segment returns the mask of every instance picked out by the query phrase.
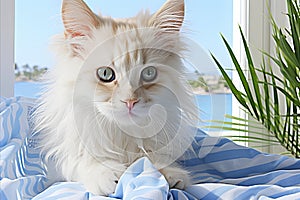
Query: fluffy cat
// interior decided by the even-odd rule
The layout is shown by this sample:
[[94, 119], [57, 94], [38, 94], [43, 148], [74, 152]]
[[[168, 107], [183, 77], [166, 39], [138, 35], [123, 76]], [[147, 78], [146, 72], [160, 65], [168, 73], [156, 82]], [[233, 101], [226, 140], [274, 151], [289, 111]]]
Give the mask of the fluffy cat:
[[184, 0], [168, 0], [154, 15], [144, 11], [131, 18], [121, 19], [115, 19], [94, 14], [82, 0], [63, 0], [62, 7], [62, 18], [65, 30], [63, 34], [56, 37], [56, 50], [58, 62], [46, 75], [46, 88], [40, 99], [40, 103], [35, 114], [36, 131], [40, 132], [42, 149], [47, 158], [54, 159], [57, 167], [65, 180], [82, 182], [89, 191], [99, 195], [106, 195], [113, 193], [118, 180], [127, 167], [140, 157], [147, 156], [166, 178], [171, 187], [183, 188], [190, 184], [191, 178], [188, 172], [176, 165], [174, 161], [180, 157], [193, 141], [194, 132], [192, 128], [195, 124], [197, 113], [192, 94], [188, 88], [184, 77], [185, 71], [182, 59], [186, 50], [186, 45], [180, 36], [180, 31], [184, 17]]

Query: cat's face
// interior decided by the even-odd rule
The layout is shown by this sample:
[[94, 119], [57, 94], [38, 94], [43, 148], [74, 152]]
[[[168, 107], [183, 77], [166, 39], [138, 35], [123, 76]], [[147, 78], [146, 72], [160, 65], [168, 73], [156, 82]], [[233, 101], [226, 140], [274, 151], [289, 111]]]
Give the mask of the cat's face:
[[[178, 57], [169, 52], [165, 52], [161, 50], [147, 49], [137, 49], [131, 52], [119, 52], [121, 56], [117, 56], [111, 63], [101, 63], [101, 47], [89, 56], [89, 59], [97, 61], [94, 66], [88, 60], [85, 69], [91, 69], [85, 74], [94, 75], [93, 82], [89, 87], [94, 87], [94, 91], [93, 95], [94, 103], [98, 111], [111, 121], [117, 122], [120, 128], [127, 132], [136, 132], [138, 127], [144, 128], [147, 126], [155, 132], [153, 128], [157, 126], [156, 132], [162, 128], [164, 122], [168, 117], [165, 115], [176, 116], [180, 116], [180, 106], [178, 100], [179, 96], [187, 96], [181, 78], [182, 74], [177, 70], [173, 68], [180, 67], [182, 63]], [[119, 51], [114, 48], [118, 45], [114, 45], [107, 49], [108, 53]], [[132, 44], [136, 44], [135, 40]], [[140, 135], [142, 131], [138, 131]], [[173, 123], [176, 120], [172, 119]], [[155, 124], [150, 125], [151, 122]], [[158, 124], [160, 121], [162, 124]]]
[[190, 95], [186, 89], [185, 82], [182, 78], [184, 71], [181, 59], [184, 44], [180, 41], [179, 32], [184, 17], [184, 5], [182, 0], [169, 0], [156, 14], [141, 13], [133, 18], [118, 20], [96, 16], [82, 0], [64, 0], [62, 12], [65, 29], [65, 39], [68, 43], [68, 49], [70, 57], [78, 61], [82, 61], [81, 65], [75, 70], [73, 78], [76, 83], [75, 90], [75, 101], [93, 103], [96, 113], [104, 117], [106, 121], [113, 122], [126, 132], [138, 132], [140, 137], [151, 137], [151, 129], [153, 133], [163, 129], [166, 123], [174, 130], [180, 123], [182, 114], [185, 110], [186, 104], [191, 104]]

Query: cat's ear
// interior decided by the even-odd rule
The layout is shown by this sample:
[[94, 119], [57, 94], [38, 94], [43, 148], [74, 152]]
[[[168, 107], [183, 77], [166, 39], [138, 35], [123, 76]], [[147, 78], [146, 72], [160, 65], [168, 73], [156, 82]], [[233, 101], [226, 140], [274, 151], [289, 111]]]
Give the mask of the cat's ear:
[[63, 0], [62, 7], [62, 18], [65, 29], [65, 36], [73, 38], [83, 36], [91, 36], [91, 30], [98, 27], [100, 23], [98, 18], [85, 3], [81, 0]]
[[163, 6], [155, 13], [153, 15], [150, 20], [150, 26], [153, 26], [160, 29], [165, 32], [176, 32], [180, 31], [181, 28], [183, 23], [184, 17], [185, 8], [184, 4], [184, 0], [167, 0]]

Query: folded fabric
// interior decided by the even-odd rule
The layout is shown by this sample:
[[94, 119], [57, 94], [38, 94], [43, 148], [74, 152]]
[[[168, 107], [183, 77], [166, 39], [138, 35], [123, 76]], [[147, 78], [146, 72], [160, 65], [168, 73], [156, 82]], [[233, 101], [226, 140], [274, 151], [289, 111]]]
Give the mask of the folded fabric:
[[269, 199], [300, 199], [300, 161], [289, 157], [262, 153], [250, 148], [240, 146], [225, 138], [211, 137], [199, 130], [191, 147], [177, 162], [192, 173], [194, 184], [183, 190], [171, 189], [163, 175], [154, 167], [149, 159], [145, 157], [139, 159], [128, 168], [121, 177], [117, 185], [115, 193], [107, 197], [96, 196], [86, 190], [82, 184], [75, 182], [62, 182], [54, 181], [48, 177], [47, 169], [52, 168], [44, 163], [37, 146], [38, 141], [32, 133], [32, 127], [30, 116], [35, 103], [34, 99], [18, 97], [8, 99], [0, 98], [0, 200], [28, 199], [41, 200], [60, 199], [93, 199], [97, 200], [120, 199], [150, 199], [187, 200], [202, 199], [207, 200], [222, 199], [229, 200], [234, 199], [241, 200], [258, 199], [262, 200]]

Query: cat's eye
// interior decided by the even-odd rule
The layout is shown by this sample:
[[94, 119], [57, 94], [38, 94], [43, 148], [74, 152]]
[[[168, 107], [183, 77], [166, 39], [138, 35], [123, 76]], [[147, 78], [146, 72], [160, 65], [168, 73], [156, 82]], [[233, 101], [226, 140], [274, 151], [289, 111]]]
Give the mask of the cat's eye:
[[141, 77], [143, 81], [144, 80], [146, 82], [150, 82], [154, 80], [156, 78], [157, 74], [157, 69], [153, 66], [149, 66], [145, 68], [144, 68], [141, 73]]
[[97, 73], [97, 77], [98, 77], [100, 81], [107, 83], [111, 82], [115, 80], [115, 73], [113, 69], [109, 67], [100, 67], [99, 69], [98, 67]]

